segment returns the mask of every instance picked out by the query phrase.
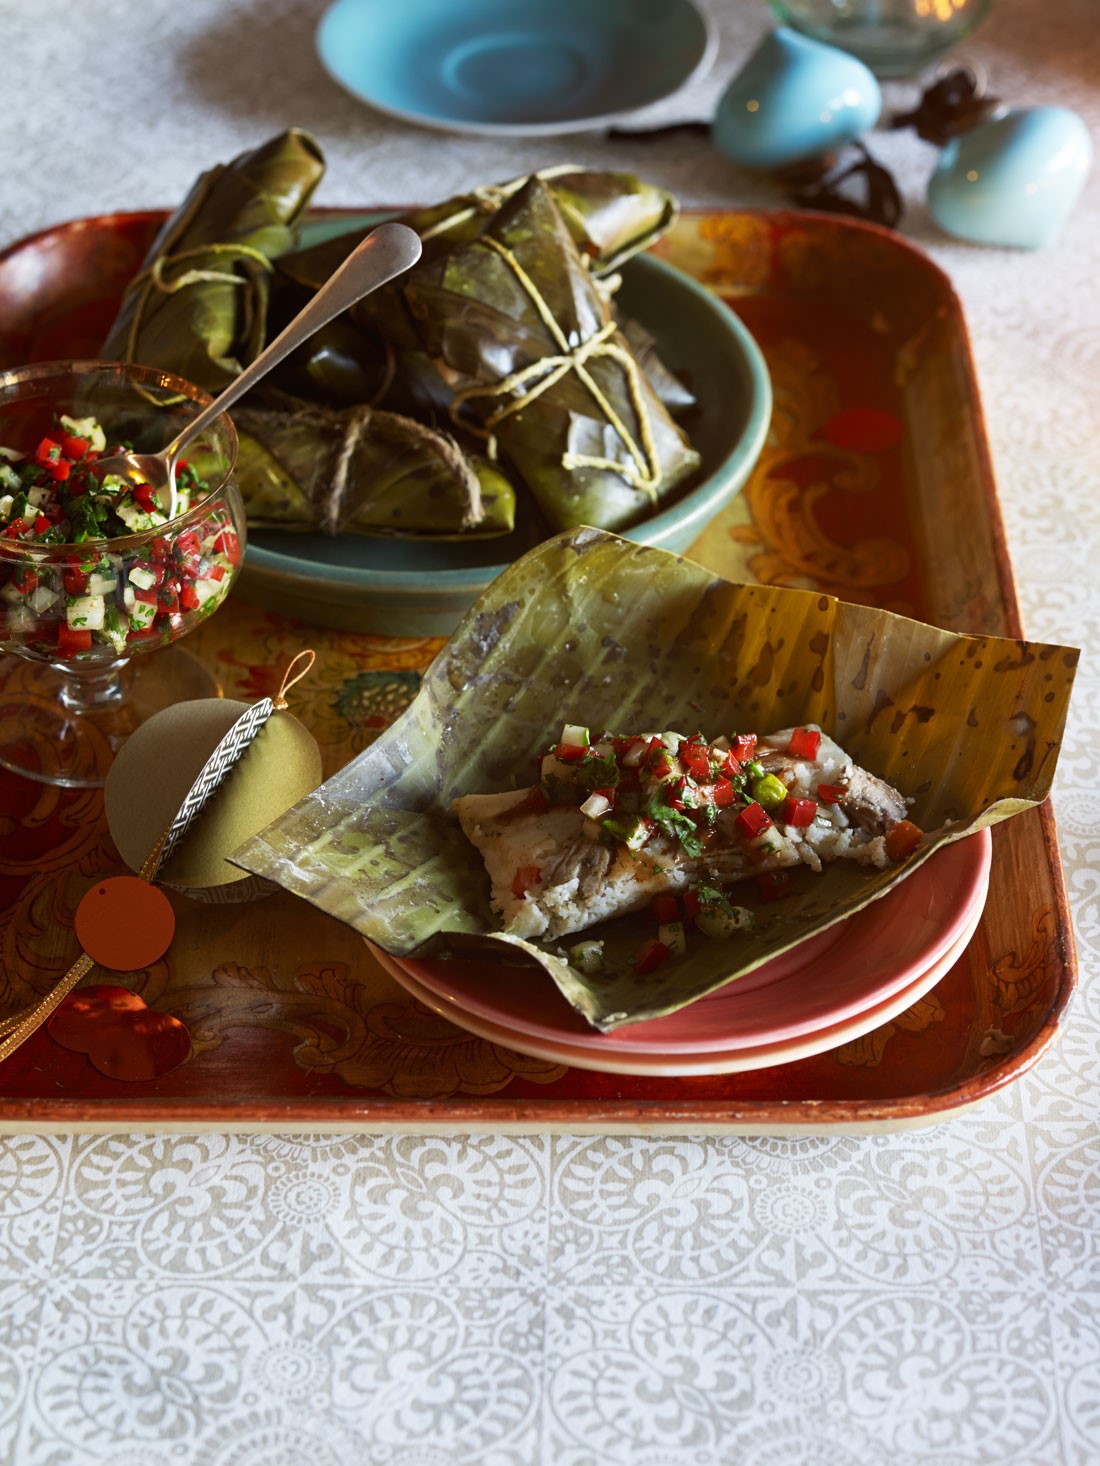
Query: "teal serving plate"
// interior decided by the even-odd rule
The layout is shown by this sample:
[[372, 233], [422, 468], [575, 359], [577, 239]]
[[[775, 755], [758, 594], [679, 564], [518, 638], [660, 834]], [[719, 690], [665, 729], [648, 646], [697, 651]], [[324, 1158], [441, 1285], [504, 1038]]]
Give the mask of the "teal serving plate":
[[711, 65], [718, 43], [712, 22], [687, 0], [472, 0], [336, 0], [320, 20], [316, 40], [320, 61], [336, 82], [373, 108], [404, 121], [448, 131], [509, 135], [553, 135], [595, 127], [667, 97]]
[[[318, 533], [251, 532], [238, 592], [269, 608], [319, 624], [388, 635], [449, 635], [490, 581], [552, 531], [524, 516], [525, 524], [508, 536], [462, 543], [351, 535], [334, 537]], [[683, 424], [703, 462], [663, 510], [623, 532], [626, 538], [683, 554], [713, 516], [742, 489], [762, 449], [770, 421], [772, 401], [770, 381], [762, 353], [746, 327], [724, 303], [678, 269], [645, 254], [624, 265], [618, 300], [653, 336], [664, 361], [694, 391], [698, 404]]]

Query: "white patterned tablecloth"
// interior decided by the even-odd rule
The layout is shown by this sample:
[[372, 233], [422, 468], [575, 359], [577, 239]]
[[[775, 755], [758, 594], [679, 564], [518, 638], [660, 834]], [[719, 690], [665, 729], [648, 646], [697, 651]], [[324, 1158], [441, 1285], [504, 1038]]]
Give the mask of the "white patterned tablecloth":
[[[950, 272], [966, 308], [1027, 633], [1085, 649], [1054, 796], [1080, 949], [1081, 989], [1060, 1044], [1028, 1076], [972, 1114], [917, 1133], [809, 1138], [22, 1136], [0, 1140], [0, 1461], [17, 1466], [956, 1466], [1088, 1466], [1100, 1459], [1100, 496], [1100, 177], [1095, 176], [1057, 244], [1040, 253], [971, 248], [944, 238], [921, 201], [935, 154], [911, 135], [876, 134], [874, 148], [901, 179], [909, 207], [904, 231]], [[198, 170], [294, 123], [318, 135], [330, 164], [318, 203], [412, 202], [556, 161], [638, 168], [695, 205], [781, 203], [770, 182], [752, 183], [701, 141], [661, 140], [636, 153], [592, 135], [533, 143], [436, 136], [377, 117], [325, 79], [311, 43], [322, 0], [37, 0], [0, 4], [4, 75], [0, 242], [77, 215], [175, 204]], [[983, 64], [995, 92], [1017, 104], [1068, 103], [1095, 129], [1100, 116], [1100, 19], [1095, 0], [1001, 0], [962, 55]], [[722, 40], [712, 74], [651, 114], [654, 122], [708, 116], [724, 83], [771, 21], [759, 0], [708, 0]]]

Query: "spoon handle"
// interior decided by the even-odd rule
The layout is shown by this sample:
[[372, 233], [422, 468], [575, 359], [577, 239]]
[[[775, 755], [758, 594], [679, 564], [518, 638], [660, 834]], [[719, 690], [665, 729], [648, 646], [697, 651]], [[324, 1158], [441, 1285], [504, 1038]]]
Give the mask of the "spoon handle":
[[421, 255], [421, 241], [415, 231], [397, 222], [381, 224], [364, 238], [303, 309], [231, 383], [182, 430], [163, 452], [171, 465], [184, 445], [234, 403], [261, 378], [315, 332], [364, 296], [412, 266]]

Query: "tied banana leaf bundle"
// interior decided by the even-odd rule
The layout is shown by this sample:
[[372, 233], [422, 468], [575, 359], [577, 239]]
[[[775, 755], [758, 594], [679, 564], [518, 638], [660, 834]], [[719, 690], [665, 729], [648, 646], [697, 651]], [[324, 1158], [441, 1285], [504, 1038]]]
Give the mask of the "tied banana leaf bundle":
[[[1050, 791], [1079, 653], [1072, 648], [951, 632], [810, 591], [726, 582], [689, 560], [592, 530], [580, 529], [548, 539], [492, 582], [428, 670], [413, 704], [367, 751], [233, 854], [233, 862], [311, 901], [396, 956], [455, 954], [529, 963], [500, 973], [508, 984], [553, 980], [571, 1004], [601, 1031], [674, 1012], [887, 895], [943, 847], [1042, 802]], [[572, 714], [596, 729], [772, 730], [800, 723], [832, 731], [859, 764], [901, 791], [923, 836], [911, 855], [884, 868], [835, 863], [793, 882], [789, 895], [758, 908], [756, 925], [725, 940], [694, 940], [655, 971], [641, 973], [634, 959], [652, 920], [627, 914], [588, 928], [586, 935], [604, 942], [605, 962], [597, 973], [570, 962], [559, 943], [507, 934], [490, 904], [489, 884], [453, 811], [457, 797], [523, 789], [535, 762]]]
[[[680, 208], [672, 194], [632, 173], [599, 172], [570, 165], [540, 170], [533, 175], [542, 180], [591, 275], [613, 289], [616, 269], [658, 239], [675, 221]], [[340, 362], [371, 355], [367, 343], [387, 344], [390, 374], [385, 405], [434, 418], [446, 412], [451, 397], [419, 346], [418, 330], [409, 318], [402, 281], [394, 281], [351, 310], [352, 317], [362, 328], [357, 346], [345, 322], [320, 332], [309, 369], [314, 380], [336, 381]], [[528, 174], [505, 183], [491, 183], [399, 217], [422, 238], [425, 266], [452, 246], [477, 238], [532, 176]], [[279, 277], [303, 291], [316, 290], [342, 265], [360, 238], [356, 229], [279, 258]], [[694, 407], [695, 397], [661, 361], [656, 345], [641, 325], [620, 317], [620, 325], [665, 408], [674, 416]], [[376, 363], [368, 361], [364, 369], [365, 380], [377, 381], [381, 374]]]
[[377, 535], [403, 535], [412, 525], [419, 535], [443, 540], [507, 534], [514, 522], [514, 493], [506, 478], [483, 458], [464, 454], [454, 440], [408, 419], [367, 405], [339, 408], [303, 404], [291, 411], [245, 407], [235, 414], [239, 432], [238, 478], [248, 485], [248, 521], [257, 528], [317, 529], [333, 535], [365, 528]]
[[502, 207], [479, 236], [418, 267], [401, 289], [420, 345], [453, 395], [449, 411], [453, 423], [482, 437], [527, 487], [547, 522], [557, 530], [584, 524], [623, 529], [647, 515], [699, 464], [699, 457], [658, 398], [602, 292], [594, 282], [545, 183], [534, 176]]
[[296, 244], [295, 228], [324, 172], [319, 146], [309, 134], [293, 128], [226, 164], [201, 174], [183, 204], [158, 233], [100, 351], [104, 359], [136, 361], [169, 370], [214, 393], [229, 383], [262, 349], [268, 336], [267, 313], [273, 260]]
[[566, 228], [551, 191], [533, 176], [494, 213], [480, 216], [482, 232], [457, 245], [449, 240], [388, 291], [378, 311], [366, 300], [355, 312], [372, 314], [371, 325], [393, 352], [394, 380], [387, 401], [436, 419], [448, 417], [454, 430], [482, 438], [527, 487], [546, 522], [554, 529], [587, 521], [621, 528], [651, 512], [664, 494], [694, 469], [699, 459], [662, 404]]
[[[408, 212], [400, 220], [418, 232], [423, 243], [422, 271], [452, 247], [476, 239], [533, 175], [544, 183], [590, 274], [612, 291], [618, 267], [659, 239], [678, 218], [678, 203], [670, 193], [631, 174], [580, 169], [567, 164], [498, 184], [486, 185], [433, 206]], [[449, 397], [419, 347], [419, 335], [407, 311], [404, 288], [418, 270], [360, 302], [350, 314], [363, 327], [361, 342], [373, 339], [387, 344], [392, 381], [387, 403], [401, 410], [436, 414], [447, 407]], [[365, 230], [358, 228], [281, 257], [277, 267], [280, 277], [304, 290], [318, 290], [360, 241]], [[619, 315], [619, 322], [662, 403], [674, 417], [691, 409], [696, 399], [661, 361], [654, 342], [640, 325]], [[347, 335], [329, 338], [327, 332], [319, 333], [312, 375], [322, 377], [334, 366], [331, 357], [346, 358], [350, 346]], [[371, 365], [366, 374], [375, 381], [378, 371]]]

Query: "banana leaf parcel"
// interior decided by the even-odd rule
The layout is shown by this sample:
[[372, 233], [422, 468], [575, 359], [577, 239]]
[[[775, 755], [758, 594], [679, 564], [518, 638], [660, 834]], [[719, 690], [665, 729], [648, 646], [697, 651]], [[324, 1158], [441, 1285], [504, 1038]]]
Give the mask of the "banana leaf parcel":
[[510, 482], [486, 459], [465, 454], [452, 438], [402, 416], [365, 405], [337, 409], [303, 403], [290, 410], [242, 407], [235, 414], [239, 435], [237, 474], [252, 527], [306, 530], [316, 528], [330, 534], [363, 530], [376, 535], [403, 535], [413, 528], [419, 537], [441, 539], [492, 537], [509, 532], [514, 524], [515, 497]]
[[[496, 954], [502, 983], [554, 981], [576, 1009], [601, 1031], [673, 1012], [886, 895], [941, 847], [1043, 801], [1051, 788], [1078, 654], [1073, 648], [950, 633], [899, 616], [813, 592], [725, 582], [691, 561], [582, 527], [542, 543], [492, 583], [429, 668], [417, 697], [400, 719], [351, 764], [236, 852], [233, 861], [312, 902], [393, 954]], [[804, 878], [784, 900], [760, 908], [755, 928], [724, 941], [692, 940], [686, 953], [643, 977], [631, 961], [647, 928], [637, 917], [619, 917], [585, 933], [605, 940], [606, 967], [594, 977], [572, 967], [557, 948], [500, 935], [488, 901], [489, 885], [450, 808], [457, 795], [521, 788], [529, 783], [533, 758], [559, 735], [564, 720], [629, 732], [652, 728], [717, 731], [816, 723], [832, 734], [861, 765], [890, 782], [911, 800], [911, 818], [926, 832], [921, 845], [904, 863], [880, 870], [834, 864]]]
[[319, 146], [309, 134], [292, 128], [225, 165], [217, 165], [200, 176], [184, 202], [159, 231], [100, 351], [104, 359], [136, 361], [174, 372], [214, 393], [224, 387], [258, 354], [267, 341], [267, 311], [273, 259], [295, 245], [295, 227], [324, 172]]
[[661, 403], [615, 319], [604, 294], [596, 288], [545, 184], [534, 176], [500, 210], [481, 234], [417, 269], [402, 291], [422, 349], [453, 394], [450, 415], [455, 425], [476, 432], [526, 486], [549, 525], [556, 530], [584, 524], [613, 529], [627, 527], [652, 512], [699, 463], [699, 456]]

